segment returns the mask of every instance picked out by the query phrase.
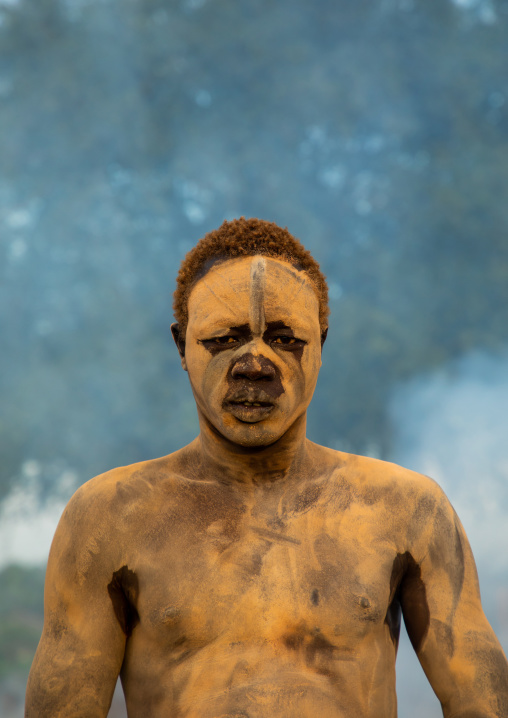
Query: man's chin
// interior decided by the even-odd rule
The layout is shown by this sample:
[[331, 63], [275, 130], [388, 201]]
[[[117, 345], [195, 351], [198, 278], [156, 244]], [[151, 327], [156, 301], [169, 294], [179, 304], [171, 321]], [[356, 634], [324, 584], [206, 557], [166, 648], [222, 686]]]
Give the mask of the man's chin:
[[260, 421], [254, 423], [234, 418], [234, 424], [229, 422], [224, 426], [220, 432], [227, 440], [233, 443], [246, 448], [260, 448], [271, 445], [277, 441], [283, 435], [284, 431], [283, 427], [279, 427], [278, 432], [274, 426], [267, 426], [266, 422]]

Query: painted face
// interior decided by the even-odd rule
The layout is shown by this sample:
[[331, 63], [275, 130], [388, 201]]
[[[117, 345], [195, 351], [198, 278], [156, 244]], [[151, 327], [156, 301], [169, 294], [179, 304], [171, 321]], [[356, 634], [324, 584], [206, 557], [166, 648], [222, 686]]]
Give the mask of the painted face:
[[314, 391], [321, 363], [321, 340], [318, 299], [308, 276], [286, 262], [261, 256], [232, 259], [213, 267], [194, 287], [189, 297], [184, 366], [188, 371], [200, 418], [205, 418], [227, 439], [244, 446], [266, 446], [279, 439], [307, 409]]

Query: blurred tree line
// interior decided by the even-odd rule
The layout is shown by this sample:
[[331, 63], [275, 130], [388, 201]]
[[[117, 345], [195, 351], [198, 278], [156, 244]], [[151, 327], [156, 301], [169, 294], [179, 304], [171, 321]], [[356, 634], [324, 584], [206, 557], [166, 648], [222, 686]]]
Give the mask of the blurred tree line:
[[[445, 0], [382, 0], [373, 3], [291, 0], [174, 0], [5, 0], [0, 3], [0, 434], [2, 453], [0, 497], [18, 480], [22, 463], [31, 458], [45, 464], [61, 458], [83, 481], [114, 466], [166, 454], [191, 440], [197, 429], [193, 399], [170, 340], [171, 296], [179, 261], [200, 236], [226, 219], [240, 215], [265, 217], [289, 228], [316, 255], [329, 279], [332, 312], [322, 374], [309, 420], [309, 436], [317, 442], [356, 452], [389, 456], [390, 428], [385, 408], [394, 384], [478, 346], [496, 350], [508, 339], [508, 220], [508, 3], [504, 0], [479, 0], [467, 4]], [[0, 606], [2, 617], [19, 603], [8, 597], [42, 579], [42, 573], [8, 569], [1, 575], [11, 591]], [[3, 656], [9, 655], [16, 618], [0, 636], [0, 675], [7, 670]], [[22, 629], [21, 646], [33, 639], [31, 628]], [[11, 664], [26, 670], [26, 652]]]

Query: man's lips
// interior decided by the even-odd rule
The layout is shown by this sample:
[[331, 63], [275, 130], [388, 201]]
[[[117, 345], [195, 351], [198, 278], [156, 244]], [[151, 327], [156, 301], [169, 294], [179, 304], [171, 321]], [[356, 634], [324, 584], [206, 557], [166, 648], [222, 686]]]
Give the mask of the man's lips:
[[223, 407], [236, 418], [247, 423], [255, 423], [267, 417], [275, 408], [272, 402], [241, 399], [231, 399], [224, 402]]
[[263, 401], [261, 400], [256, 400], [238, 399], [236, 400], [230, 400], [226, 402], [229, 404], [234, 404], [244, 406], [273, 406], [272, 402]]

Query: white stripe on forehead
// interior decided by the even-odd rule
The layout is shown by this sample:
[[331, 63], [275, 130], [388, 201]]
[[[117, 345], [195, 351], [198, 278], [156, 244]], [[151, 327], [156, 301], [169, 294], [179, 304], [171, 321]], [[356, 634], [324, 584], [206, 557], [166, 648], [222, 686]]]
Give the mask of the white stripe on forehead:
[[264, 302], [266, 275], [266, 257], [257, 255], [253, 257], [251, 264], [250, 277], [249, 302], [249, 315], [251, 329], [254, 334], [262, 334], [265, 329], [265, 321]]

